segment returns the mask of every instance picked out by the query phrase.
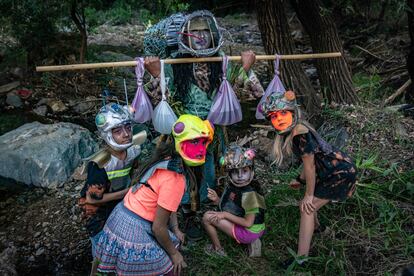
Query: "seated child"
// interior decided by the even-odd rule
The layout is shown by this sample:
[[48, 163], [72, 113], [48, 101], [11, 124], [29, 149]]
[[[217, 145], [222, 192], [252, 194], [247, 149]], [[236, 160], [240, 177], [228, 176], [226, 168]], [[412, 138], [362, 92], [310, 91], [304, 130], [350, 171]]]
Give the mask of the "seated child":
[[253, 149], [247, 149], [232, 143], [220, 161], [220, 162], [229, 173], [229, 177], [230, 183], [226, 186], [221, 199], [220, 199], [215, 191], [211, 189], [208, 190], [208, 198], [220, 208], [220, 212], [210, 211], [206, 212], [203, 217], [203, 224], [213, 244], [206, 245], [206, 253], [215, 253], [221, 255], [225, 255], [224, 250], [220, 243], [216, 228], [222, 231], [240, 243], [249, 245], [249, 257], [259, 257], [261, 254], [261, 245], [260, 238], [263, 234], [265, 229], [264, 219], [265, 203], [263, 196], [259, 194], [254, 186], [259, 183], [253, 181], [254, 173], [254, 161], [255, 153]]
[[[92, 247], [92, 255], [94, 256], [95, 246], [106, 221], [114, 207], [122, 200], [129, 188], [131, 181], [130, 172], [134, 162], [140, 153], [140, 145], [133, 145], [131, 120], [132, 116], [125, 105], [124, 107], [115, 103], [111, 103], [102, 107], [96, 116], [95, 122], [100, 135], [105, 141], [108, 147], [99, 155], [93, 157], [88, 164], [87, 171], [87, 179], [85, 185], [81, 191], [81, 196], [79, 203], [82, 209], [86, 228], [90, 236]], [[95, 275], [95, 261], [90, 275]]]

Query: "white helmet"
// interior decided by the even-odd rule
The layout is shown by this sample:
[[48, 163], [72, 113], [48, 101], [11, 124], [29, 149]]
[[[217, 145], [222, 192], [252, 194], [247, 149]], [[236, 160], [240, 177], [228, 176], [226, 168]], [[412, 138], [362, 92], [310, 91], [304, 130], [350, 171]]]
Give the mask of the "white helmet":
[[124, 144], [117, 144], [113, 138], [111, 130], [117, 127], [132, 123], [132, 115], [127, 106], [123, 106], [116, 103], [109, 103], [102, 107], [98, 113], [95, 118], [95, 122], [98, 129], [100, 135], [110, 147], [117, 151], [121, 151], [129, 148], [132, 144], [132, 138], [130, 143]]

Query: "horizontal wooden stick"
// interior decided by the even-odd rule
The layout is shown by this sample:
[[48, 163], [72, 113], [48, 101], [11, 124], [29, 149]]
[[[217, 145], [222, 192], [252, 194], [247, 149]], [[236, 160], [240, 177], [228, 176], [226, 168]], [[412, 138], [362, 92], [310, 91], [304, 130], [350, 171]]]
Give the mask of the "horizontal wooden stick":
[[[134, 67], [137, 65], [137, 61], [124, 61], [122, 62], [109, 62], [101, 63], [79, 64], [66, 65], [48, 66], [36, 66], [36, 72], [61, 71], [74, 70], [95, 69], [99, 68], [120, 67]], [[330, 53], [307, 54], [285, 55], [279, 55], [280, 60], [302, 60], [306, 59], [329, 58], [340, 57], [342, 53], [338, 52], [334, 52]], [[202, 58], [188, 58], [166, 59], [164, 63], [168, 64], [190, 63], [203, 62], [218, 62], [222, 61], [222, 57], [206, 57]], [[255, 60], [272, 60], [276, 59], [276, 55], [257, 55]], [[241, 61], [241, 56], [229, 56], [229, 61]]]

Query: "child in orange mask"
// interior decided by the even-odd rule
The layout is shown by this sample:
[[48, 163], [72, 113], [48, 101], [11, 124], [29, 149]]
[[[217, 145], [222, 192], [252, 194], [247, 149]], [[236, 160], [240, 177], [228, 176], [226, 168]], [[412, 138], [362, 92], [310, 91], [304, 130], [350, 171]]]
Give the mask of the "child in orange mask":
[[[263, 114], [266, 118], [270, 120], [277, 133], [273, 150], [273, 155], [276, 163], [280, 165], [286, 157], [291, 156], [293, 152], [303, 163], [303, 168], [301, 173], [296, 179], [291, 181], [290, 185], [299, 187], [301, 184], [306, 185], [305, 193], [303, 199], [299, 204], [301, 214], [299, 234], [298, 256], [308, 256], [312, 238], [315, 229], [322, 228], [317, 218], [317, 211], [323, 206], [332, 201], [339, 201], [344, 200], [352, 195], [355, 189], [356, 175], [356, 170], [355, 166], [349, 157], [343, 152], [335, 148], [322, 139], [310, 124], [301, 118], [301, 113], [296, 103], [295, 95], [293, 91], [287, 91], [284, 93], [275, 93], [270, 95], [260, 107]], [[288, 268], [296, 259], [290, 259], [282, 263], [283, 268]], [[300, 261], [300, 265], [304, 261]]]

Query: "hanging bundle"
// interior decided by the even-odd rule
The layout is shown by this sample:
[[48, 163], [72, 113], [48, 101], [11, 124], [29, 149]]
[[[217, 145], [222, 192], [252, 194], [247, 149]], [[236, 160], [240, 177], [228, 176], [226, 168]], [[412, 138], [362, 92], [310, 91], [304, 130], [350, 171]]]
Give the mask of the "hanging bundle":
[[164, 60], [161, 60], [160, 87], [161, 85], [162, 98], [161, 102], [155, 107], [153, 117], [153, 123], [155, 130], [163, 134], [170, 134], [172, 130], [173, 125], [177, 119], [177, 117], [168, 103], [166, 97], [166, 84], [164, 68]]
[[223, 125], [230, 125], [238, 122], [242, 120], [242, 113], [241, 106], [233, 90], [231, 85], [227, 79], [226, 74], [227, 73], [228, 57], [223, 55], [223, 62], [222, 66], [223, 74], [223, 79], [221, 84], [214, 99], [207, 119], [214, 124]]
[[276, 54], [276, 58], [274, 62], [274, 77], [268, 86], [258, 105], [256, 109], [256, 113], [255, 115], [256, 119], [265, 119], [264, 115], [262, 113], [261, 107], [262, 103], [266, 100], [269, 95], [273, 93], [284, 93], [286, 90], [279, 77], [280, 72], [279, 71], [280, 56]]
[[145, 91], [143, 86], [144, 64], [144, 58], [136, 58], [137, 64], [135, 70], [138, 87], [133, 101], [131, 107], [134, 113], [134, 121], [138, 123], [144, 123], [151, 120], [153, 113], [153, 108], [149, 98]]

